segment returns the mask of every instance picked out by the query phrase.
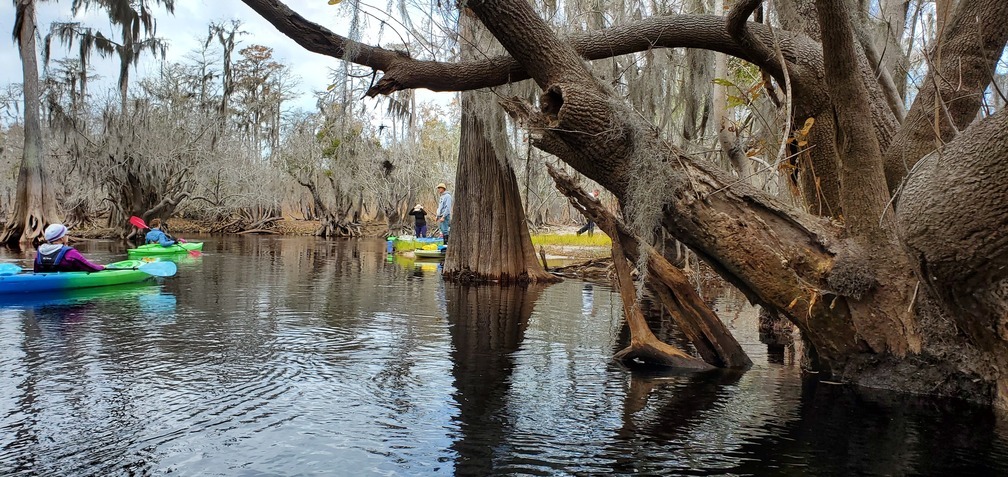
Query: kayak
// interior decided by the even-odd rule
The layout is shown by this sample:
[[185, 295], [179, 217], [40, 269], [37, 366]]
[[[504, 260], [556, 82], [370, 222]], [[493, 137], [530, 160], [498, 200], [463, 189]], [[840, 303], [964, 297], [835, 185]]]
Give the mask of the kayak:
[[179, 243], [166, 247], [160, 245], [155, 243], [151, 244], [142, 245], [136, 248], [128, 249], [126, 254], [131, 258], [149, 256], [171, 255], [184, 254], [194, 250], [199, 252], [203, 247], [203, 242], [188, 242], [184, 243]]
[[107, 270], [96, 272], [62, 272], [34, 273], [29, 270], [17, 274], [0, 275], [0, 294], [14, 294], [44, 292], [119, 285], [144, 281], [152, 277], [150, 273], [135, 269], [148, 263], [140, 260], [127, 260], [106, 265]]
[[387, 253], [402, 253], [419, 249], [432, 245], [437, 246], [443, 243], [443, 238], [422, 238], [409, 236], [407, 237], [396, 237], [392, 236], [387, 239], [386, 243]]
[[419, 249], [413, 251], [414, 255], [418, 258], [439, 259], [443, 259], [445, 256], [445, 249], [437, 250], [429, 250]]
[[161, 299], [162, 292], [160, 288], [144, 282], [136, 282], [127, 284], [85, 288], [44, 291], [32, 293], [0, 294], [0, 307], [6, 308], [13, 307], [35, 307], [72, 305], [80, 303], [110, 301], [122, 304], [125, 300], [139, 301], [141, 302]]

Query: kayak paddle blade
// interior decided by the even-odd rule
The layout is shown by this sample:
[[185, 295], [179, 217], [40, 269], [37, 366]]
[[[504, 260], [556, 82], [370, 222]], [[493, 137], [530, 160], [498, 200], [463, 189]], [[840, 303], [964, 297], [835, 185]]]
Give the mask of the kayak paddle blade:
[[182, 239], [178, 239], [177, 245], [184, 250], [186, 250], [189, 256], [194, 257], [200, 257], [202, 254], [202, 252], [198, 250], [187, 250], [182, 244], [187, 243]]
[[168, 261], [155, 261], [153, 262], [146, 262], [136, 267], [127, 267], [107, 266], [105, 270], [138, 270], [153, 276], [164, 277], [174, 276], [177, 271], [177, 266], [175, 263]]
[[0, 266], [0, 275], [12, 275], [20, 273], [22, 269], [19, 265], [11, 263], [2, 263]]
[[175, 275], [177, 271], [177, 265], [170, 261], [157, 261], [153, 262], [147, 262], [136, 268], [143, 272], [154, 276], [163, 277], [169, 277]]
[[128, 221], [134, 226], [141, 229], [148, 229], [147, 225], [144, 220], [139, 217], [135, 216], [131, 216]]

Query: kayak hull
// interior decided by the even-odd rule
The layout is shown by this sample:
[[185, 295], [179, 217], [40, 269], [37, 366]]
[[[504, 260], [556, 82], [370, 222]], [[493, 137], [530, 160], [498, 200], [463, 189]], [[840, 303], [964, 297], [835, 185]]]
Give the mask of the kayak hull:
[[156, 244], [148, 244], [127, 250], [127, 255], [131, 258], [137, 257], [158, 256], [185, 254], [191, 251], [201, 251], [203, 247], [203, 242], [187, 242], [185, 243], [179, 243], [166, 247]]
[[444, 259], [445, 255], [445, 250], [426, 250], [420, 249], [418, 250], [414, 250], [413, 252], [416, 258], [429, 259]]
[[15, 294], [48, 292], [119, 285], [140, 282], [150, 279], [151, 275], [135, 269], [145, 262], [137, 260], [127, 260], [106, 265], [110, 269], [97, 272], [71, 272], [33, 273], [29, 271], [17, 274], [0, 276], [0, 294], [5, 295]]

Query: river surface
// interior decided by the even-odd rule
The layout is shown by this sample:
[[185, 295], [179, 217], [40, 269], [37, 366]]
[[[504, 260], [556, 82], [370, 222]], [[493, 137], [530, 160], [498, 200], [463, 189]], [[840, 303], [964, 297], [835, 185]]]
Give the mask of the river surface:
[[[0, 475], [32, 476], [109, 475], [255, 476], [298, 475], [1008, 475], [1008, 426], [989, 410], [956, 403], [876, 393], [869, 395], [824, 382], [802, 381], [793, 351], [760, 343], [753, 311], [730, 298], [718, 299], [716, 308], [756, 363], [749, 372], [672, 375], [630, 371], [610, 359], [626, 342], [618, 296], [606, 285], [570, 280], [544, 288], [463, 288], [442, 282], [435, 265], [388, 259], [380, 240], [327, 241], [294, 237], [207, 237], [203, 257], [181, 259], [177, 276], [145, 284], [35, 300], [25, 296], [6, 297], [0, 305]], [[125, 258], [123, 244], [98, 241], [77, 246], [91, 259], [105, 263]], [[27, 257], [0, 250], [0, 260], [29, 264]]]

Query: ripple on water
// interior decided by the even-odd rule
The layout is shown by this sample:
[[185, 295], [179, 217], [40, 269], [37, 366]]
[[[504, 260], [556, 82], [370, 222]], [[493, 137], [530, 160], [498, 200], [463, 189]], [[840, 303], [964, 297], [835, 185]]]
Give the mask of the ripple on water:
[[[83, 300], [67, 305], [0, 308], [0, 469], [15, 475], [303, 475], [311, 473], [357, 475], [719, 475], [847, 474], [1000, 475], [1008, 474], [1008, 430], [987, 412], [953, 406], [859, 397], [835, 387], [802, 383], [795, 367], [771, 363], [748, 311], [724, 300], [717, 304], [757, 364], [743, 374], [682, 375], [630, 372], [610, 360], [623, 339], [620, 300], [608, 287], [570, 280], [531, 294], [539, 299], [521, 327], [499, 326], [503, 306], [452, 307], [453, 295], [433, 273], [419, 274], [385, 261], [381, 242], [213, 237], [202, 260], [155, 287], [104, 300]], [[473, 316], [453, 316], [462, 308]]]

